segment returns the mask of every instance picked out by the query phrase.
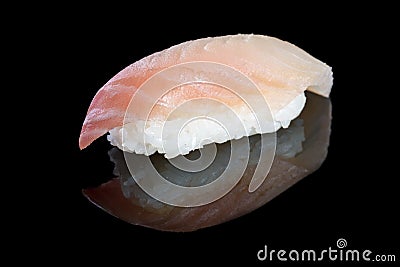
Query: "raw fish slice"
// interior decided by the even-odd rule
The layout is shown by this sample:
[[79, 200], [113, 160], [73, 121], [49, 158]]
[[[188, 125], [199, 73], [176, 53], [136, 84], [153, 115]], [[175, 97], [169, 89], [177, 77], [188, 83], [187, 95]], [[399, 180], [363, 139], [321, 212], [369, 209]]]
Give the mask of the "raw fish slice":
[[[262, 92], [270, 107], [273, 114], [277, 116], [283, 126], [287, 126], [287, 122], [299, 114], [304, 105], [301, 101], [293, 107], [288, 108], [289, 104], [301, 95], [307, 89], [326, 97], [329, 95], [332, 84], [332, 75], [331, 68], [299, 48], [291, 44], [272, 37], [257, 35], [234, 35], [211, 38], [207, 38], [186, 42], [149, 56], [130, 65], [115, 76], [98, 91], [89, 108], [82, 128], [79, 143], [81, 149], [85, 148], [96, 139], [115, 128], [121, 127], [124, 123], [125, 112], [132, 97], [143, 83], [153, 75], [169, 67], [186, 62], [200, 61], [215, 62], [227, 65], [238, 70], [255, 82]], [[237, 105], [237, 98], [232, 97], [232, 93], [217, 86], [199, 84], [184, 86], [175, 89], [161, 97], [148, 120], [164, 120], [166, 115], [184, 101], [199, 97], [207, 97]], [[156, 101], [141, 90], [138, 95], [143, 103]], [[286, 110], [294, 109], [290, 114], [285, 117]], [[132, 118], [132, 121], [146, 119], [144, 118]], [[134, 108], [140, 111], [141, 105]]]

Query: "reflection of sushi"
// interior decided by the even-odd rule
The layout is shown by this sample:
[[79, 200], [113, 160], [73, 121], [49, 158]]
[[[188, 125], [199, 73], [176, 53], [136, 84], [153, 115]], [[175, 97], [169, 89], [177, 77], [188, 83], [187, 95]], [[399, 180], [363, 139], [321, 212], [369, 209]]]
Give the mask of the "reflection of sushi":
[[[186, 154], [209, 143], [216, 142], [221, 143], [233, 138], [237, 139], [243, 136], [276, 131], [279, 127], [288, 127], [290, 121], [297, 117], [305, 105], [304, 91], [309, 90], [326, 97], [329, 95], [333, 80], [331, 68], [294, 45], [271, 37], [255, 35], [236, 35], [201, 39], [183, 43], [147, 57], [129, 66], [116, 75], [98, 91], [90, 106], [82, 128], [79, 143], [81, 149], [86, 147], [96, 139], [108, 132], [111, 143], [126, 151], [149, 155], [157, 151], [170, 158], [180, 154]], [[241, 72], [257, 85], [268, 104], [272, 114], [270, 123], [271, 127], [263, 129], [258, 126], [251, 111], [237, 94], [218, 86], [204, 83], [186, 84], [173, 89], [158, 99], [153, 99], [150, 92], [138, 89], [152, 76], [172, 66], [193, 61], [214, 62], [228, 66]], [[244, 129], [239, 129], [230, 136], [225, 135], [218, 127], [206, 120], [193, 124], [189, 124], [185, 130], [184, 142], [179, 147], [168, 145], [170, 131], [178, 131], [179, 120], [188, 120], [191, 116], [204, 115], [215, 117], [227, 115], [217, 105], [200, 103], [194, 104], [188, 109], [169, 114], [184, 102], [196, 98], [203, 98], [215, 100], [228, 106], [234, 110], [244, 124]], [[155, 104], [148, 118], [142, 116], [139, 111], [148, 103]], [[139, 105], [128, 111], [129, 103], [134, 95], [138, 98]], [[257, 112], [267, 112], [262, 106], [251, 106]], [[161, 137], [162, 126], [168, 128], [168, 134]], [[185, 82], [185, 72], [178, 78]], [[238, 77], [227, 77], [232, 81]], [[199, 77], [205, 73], [195, 73]], [[164, 87], [163, 82], [157, 86]], [[170, 81], [166, 77], [165, 84]], [[212, 72], [204, 75], [214, 75]], [[145, 127], [144, 120], [148, 120]], [[142, 142], [145, 136], [146, 142]], [[246, 88], [242, 88], [245, 93]]]
[[[169, 206], [154, 199], [142, 191], [131, 176], [121, 151], [116, 149], [111, 150], [110, 156], [116, 167], [118, 177], [95, 188], [85, 189], [84, 194], [95, 204], [111, 214], [127, 222], [166, 231], [191, 231], [225, 222], [250, 212], [261, 206], [319, 167], [325, 159], [329, 142], [331, 114], [331, 104], [329, 100], [312, 94], [306, 94], [309, 100], [301, 114], [288, 128], [279, 130], [277, 134], [277, 153], [266, 181], [252, 194], [246, 190], [257, 162], [260, 148], [259, 136], [254, 136], [250, 138], [251, 147], [249, 164], [241, 180], [234, 189], [222, 198], [212, 203], [199, 207], [186, 208]], [[218, 146], [218, 157], [210, 168], [203, 172], [194, 174], [186, 173], [172, 167], [165, 158], [158, 154], [151, 156], [154, 164], [163, 176], [175, 183], [190, 186], [198, 186], [199, 181], [204, 184], [216, 179], [218, 175], [226, 166], [226, 155], [229, 151], [229, 142]]]

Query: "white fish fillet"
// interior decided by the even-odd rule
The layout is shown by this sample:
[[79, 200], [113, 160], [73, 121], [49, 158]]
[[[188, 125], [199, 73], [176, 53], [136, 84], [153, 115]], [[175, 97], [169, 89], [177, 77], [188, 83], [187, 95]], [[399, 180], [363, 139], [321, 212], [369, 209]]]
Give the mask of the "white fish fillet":
[[[328, 98], [333, 82], [332, 71], [330, 67], [294, 45], [276, 38], [259, 35], [234, 35], [201, 39], [183, 43], [144, 58], [127, 67], [115, 76], [98, 91], [90, 106], [82, 128], [79, 143], [81, 150], [98, 138], [108, 132], [111, 143], [126, 151], [149, 155], [157, 151], [169, 158], [188, 153], [209, 143], [216, 142], [220, 143], [258, 133], [274, 132], [281, 127], [288, 127], [290, 122], [299, 115], [305, 104], [304, 90], [309, 90]], [[265, 123], [265, 127], [259, 126], [253, 112], [257, 112], [256, 116], [269, 111], [260, 106], [251, 106], [252, 110], [236, 95], [225, 88], [211, 84], [199, 83], [180, 86], [169, 91], [158, 100], [153, 97], [155, 92], [141, 90], [141, 86], [156, 74], [180, 64], [198, 62], [213, 62], [227, 66], [238, 71], [250, 79], [259, 88], [271, 111], [272, 119]], [[184, 121], [197, 116], [207, 116], [227, 122], [229, 116], [221, 106], [202, 102], [192, 102], [190, 108], [182, 108], [185, 102], [201, 98], [224, 104], [236, 113], [244, 126], [227, 134], [223, 127], [208, 119], [197, 120], [182, 126]], [[156, 104], [148, 117], [144, 117], [141, 111], [150, 104]], [[163, 79], [157, 85], [161, 88], [174, 81]], [[135, 106], [127, 109], [134, 94], [137, 101]], [[179, 79], [185, 81], [185, 72], [181, 72]], [[248, 90], [250, 98], [260, 98]], [[241, 88], [243, 94], [248, 88]]]

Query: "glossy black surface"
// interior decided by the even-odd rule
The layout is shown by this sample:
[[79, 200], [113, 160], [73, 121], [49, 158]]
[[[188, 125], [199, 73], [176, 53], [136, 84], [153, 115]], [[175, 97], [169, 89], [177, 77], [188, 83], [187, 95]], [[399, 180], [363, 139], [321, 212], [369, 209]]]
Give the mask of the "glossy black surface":
[[[373, 14], [387, 14], [373, 7], [368, 12], [359, 7], [352, 9], [346, 5], [335, 11], [330, 9], [330, 4], [301, 11], [287, 12], [288, 8], [269, 10], [243, 2], [233, 13], [208, 7], [187, 8], [190, 16], [166, 7], [153, 6], [149, 9], [129, 8], [129, 14], [122, 14], [126, 7], [114, 7], [101, 14], [90, 9], [82, 11], [77, 7], [61, 16], [51, 16], [46, 25], [53, 22], [57, 29], [46, 33], [46, 52], [55, 58], [47, 66], [49, 70], [40, 77], [51, 75], [52, 81], [49, 93], [55, 104], [45, 114], [57, 112], [58, 122], [48, 127], [47, 133], [52, 142], [40, 143], [46, 146], [46, 157], [40, 157], [41, 173], [44, 177], [44, 193], [35, 193], [41, 200], [41, 205], [30, 205], [19, 212], [25, 214], [26, 228], [36, 236], [30, 240], [44, 239], [45, 247], [37, 256], [44, 259], [49, 252], [60, 260], [100, 262], [106, 259], [117, 261], [123, 260], [134, 266], [146, 259], [152, 264], [160, 257], [165, 263], [190, 265], [194, 261], [208, 264], [214, 261], [229, 263], [243, 261], [251, 265], [257, 263], [256, 254], [265, 244], [278, 248], [291, 249], [324, 248], [334, 245], [338, 238], [346, 238], [351, 248], [365, 248], [387, 253], [399, 251], [399, 236], [397, 168], [398, 133], [392, 126], [398, 115], [398, 104], [391, 92], [396, 89], [395, 73], [389, 65], [394, 60], [390, 44], [394, 43], [393, 34], [385, 34], [383, 30], [394, 26], [389, 17], [379, 20]], [[320, 169], [256, 211], [228, 223], [192, 233], [169, 233], [133, 226], [110, 216], [92, 205], [81, 193], [81, 189], [107, 180], [113, 168], [106, 152], [110, 147], [103, 137], [94, 146], [80, 152], [78, 146], [80, 128], [91, 100], [98, 89], [120, 70], [134, 61], [175, 44], [192, 39], [236, 33], [254, 33], [270, 35], [292, 42], [333, 67], [334, 81], [331, 97], [333, 109], [332, 131], [328, 157]], [[134, 16], [137, 12], [149, 15], [149, 20], [158, 19], [158, 27]], [[152, 9], [163, 11], [161, 16], [153, 14]], [[43, 115], [47, 122], [52, 119]]]

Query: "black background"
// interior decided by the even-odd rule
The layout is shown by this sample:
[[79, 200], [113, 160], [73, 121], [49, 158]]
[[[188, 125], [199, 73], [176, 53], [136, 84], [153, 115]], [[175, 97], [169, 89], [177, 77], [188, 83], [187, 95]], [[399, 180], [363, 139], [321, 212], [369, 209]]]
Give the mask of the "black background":
[[[390, 46], [394, 43], [392, 17], [386, 13], [390, 9], [361, 6], [353, 8], [346, 6], [338, 8], [314, 6], [303, 10], [296, 6], [266, 7], [242, 3], [238, 5], [231, 3], [227, 9], [219, 10], [212, 3], [195, 4], [179, 11], [169, 6], [136, 7], [109, 5], [101, 12], [81, 7], [58, 9], [43, 20], [36, 28], [47, 29], [41, 51], [51, 57], [43, 76], [48, 75], [53, 83], [47, 97], [53, 99], [44, 110], [48, 117], [57, 112], [58, 122], [50, 126], [54, 133], [49, 138], [46, 160], [41, 164], [51, 167], [41, 171], [45, 185], [45, 193], [40, 195], [41, 209], [28, 209], [38, 226], [29, 228], [38, 240], [44, 238], [45, 247], [39, 257], [51, 254], [63, 260], [96, 262], [106, 260], [126, 260], [133, 266], [146, 259], [149, 265], [160, 259], [169, 264], [183, 264], [244, 261], [247, 265], [257, 264], [256, 253], [265, 245], [274, 249], [322, 249], [336, 246], [337, 238], [345, 238], [352, 249], [369, 249], [376, 253], [396, 254], [400, 261], [399, 249], [398, 188], [396, 184], [399, 175], [395, 171], [398, 149], [397, 132], [393, 127], [396, 123], [398, 114], [395, 97], [392, 93], [399, 85], [390, 81], [393, 75], [389, 66], [394, 57]], [[91, 100], [98, 89], [124, 67], [150, 54], [188, 40], [238, 33], [251, 33], [269, 35], [291, 42], [333, 67], [334, 81], [331, 97], [333, 108], [332, 131], [328, 157], [320, 169], [254, 212], [224, 224], [190, 233], [167, 233], [130, 225], [107, 214], [90, 203], [82, 196], [81, 189], [111, 177], [112, 166], [106, 152], [109, 146], [104, 136], [82, 152], [78, 147], [80, 128]]]

